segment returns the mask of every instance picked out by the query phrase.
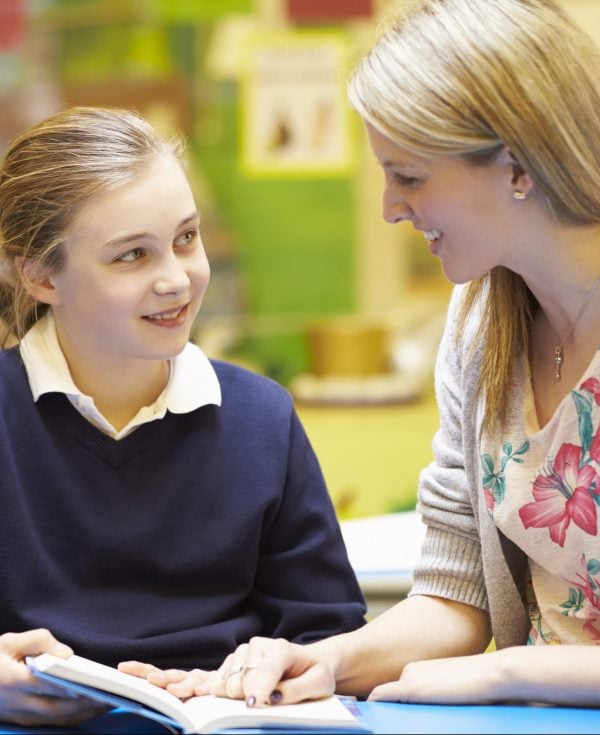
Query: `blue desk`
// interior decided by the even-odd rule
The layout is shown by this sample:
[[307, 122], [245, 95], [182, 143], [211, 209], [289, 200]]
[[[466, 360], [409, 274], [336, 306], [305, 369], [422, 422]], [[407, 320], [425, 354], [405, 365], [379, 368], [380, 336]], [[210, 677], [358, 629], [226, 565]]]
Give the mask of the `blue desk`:
[[600, 733], [600, 709], [585, 709], [505, 705], [485, 706], [413, 705], [393, 703], [366, 703], [359, 704], [362, 716], [374, 733], [438, 733], [442, 734], [497, 733], [545, 733]]
[[[467, 735], [471, 733], [492, 734], [559, 734], [600, 733], [600, 709], [514, 706], [508, 705], [483, 706], [411, 705], [406, 704], [361, 702], [357, 704], [364, 720], [374, 733], [443, 734], [456, 734]], [[21, 728], [0, 723], [0, 734], [55, 735], [62, 732], [71, 735], [164, 735], [166, 728], [149, 720], [117, 711], [87, 722], [84, 726], [67, 730], [54, 728]], [[249, 733], [258, 731], [246, 730], [241, 732]]]

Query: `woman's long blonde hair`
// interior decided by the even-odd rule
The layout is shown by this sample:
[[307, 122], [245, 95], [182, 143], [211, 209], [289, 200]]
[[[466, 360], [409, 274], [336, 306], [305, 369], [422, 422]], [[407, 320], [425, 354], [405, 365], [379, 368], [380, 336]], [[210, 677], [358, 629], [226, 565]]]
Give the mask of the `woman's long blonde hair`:
[[[547, 201], [550, 210], [559, 221], [581, 226], [600, 223], [600, 49], [553, 0], [404, 0], [397, 14], [384, 26], [379, 40], [353, 72], [348, 88], [350, 103], [367, 122], [408, 151], [425, 157], [455, 156], [477, 165], [486, 165], [506, 145]], [[485, 399], [484, 427], [489, 428], [505, 421], [508, 394], [516, 355], [528, 351], [530, 330], [538, 304], [521, 277], [502, 267], [496, 267], [486, 276], [470, 283], [462, 306], [461, 324], [480, 297], [485, 300], [480, 336], [485, 344], [478, 391]]]
[[80, 204], [94, 193], [120, 186], [139, 176], [156, 157], [163, 155], [173, 156], [183, 163], [184, 140], [176, 136], [168, 140], [160, 136], [149, 123], [134, 112], [120, 109], [91, 107], [71, 107], [42, 121], [15, 139], [7, 150], [0, 172], [0, 317], [4, 332], [0, 339], [0, 345], [4, 346], [20, 339], [47, 309], [45, 304], [38, 303], [30, 296], [21, 274], [15, 266], [15, 259], [22, 258], [41, 266], [49, 273], [59, 272], [66, 259], [62, 240]]

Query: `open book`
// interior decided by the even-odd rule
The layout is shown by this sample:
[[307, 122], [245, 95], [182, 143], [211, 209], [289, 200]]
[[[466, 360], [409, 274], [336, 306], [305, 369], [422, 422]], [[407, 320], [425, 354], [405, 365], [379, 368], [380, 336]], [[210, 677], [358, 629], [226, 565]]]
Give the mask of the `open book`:
[[186, 733], [207, 733], [230, 728], [270, 728], [340, 732], [371, 732], [352, 712], [352, 701], [334, 696], [320, 700], [288, 705], [249, 708], [243, 701], [217, 697], [211, 695], [197, 696], [184, 701], [141, 678], [121, 672], [117, 669], [75, 655], [65, 660], [47, 653], [27, 658], [27, 664], [35, 675], [68, 690], [158, 721], [170, 727], [174, 726]]

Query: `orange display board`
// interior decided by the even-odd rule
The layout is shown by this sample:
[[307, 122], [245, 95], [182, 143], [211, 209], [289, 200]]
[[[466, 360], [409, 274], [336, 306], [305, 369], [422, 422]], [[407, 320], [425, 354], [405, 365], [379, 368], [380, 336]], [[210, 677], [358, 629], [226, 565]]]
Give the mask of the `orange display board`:
[[17, 48], [23, 42], [25, 21], [24, 17], [25, 13], [25, 5], [24, 0], [0, 0], [0, 51], [7, 51]]
[[340, 21], [359, 18], [367, 18], [373, 16], [373, 0], [287, 0], [287, 12], [289, 19], [299, 22]]

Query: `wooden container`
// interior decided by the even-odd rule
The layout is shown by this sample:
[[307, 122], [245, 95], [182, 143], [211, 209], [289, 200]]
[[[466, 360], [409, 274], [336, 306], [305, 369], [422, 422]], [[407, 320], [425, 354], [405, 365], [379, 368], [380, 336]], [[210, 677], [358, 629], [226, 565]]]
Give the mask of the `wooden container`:
[[389, 372], [390, 362], [387, 330], [380, 324], [353, 317], [337, 317], [316, 323], [307, 329], [312, 373], [317, 376], [365, 376], [382, 374]]

